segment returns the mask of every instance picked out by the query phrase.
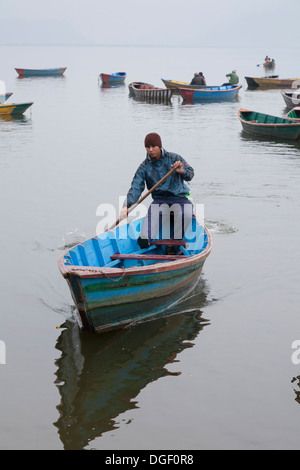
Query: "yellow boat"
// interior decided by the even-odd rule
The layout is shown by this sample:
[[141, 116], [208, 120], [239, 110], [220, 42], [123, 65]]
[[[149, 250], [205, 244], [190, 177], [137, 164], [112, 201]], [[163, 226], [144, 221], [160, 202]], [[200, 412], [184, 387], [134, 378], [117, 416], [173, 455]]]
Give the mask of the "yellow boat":
[[167, 88], [172, 89], [174, 94], [179, 94], [178, 88], [197, 89], [209, 88], [212, 86], [204, 85], [190, 85], [189, 83], [185, 82], [177, 81], [173, 80], [161, 79], [164, 84], [166, 87]]
[[300, 78], [295, 78], [279, 79], [278, 76], [274, 75], [275, 76], [261, 77], [262, 78], [254, 77], [245, 77], [245, 78], [247, 82], [248, 88], [255, 88], [259, 87], [264, 88], [296, 88], [298, 87], [300, 82]]
[[19, 115], [24, 113], [33, 103], [34, 102], [30, 102], [28, 103], [17, 104], [15, 103], [8, 103], [0, 104], [0, 116], [3, 115]]

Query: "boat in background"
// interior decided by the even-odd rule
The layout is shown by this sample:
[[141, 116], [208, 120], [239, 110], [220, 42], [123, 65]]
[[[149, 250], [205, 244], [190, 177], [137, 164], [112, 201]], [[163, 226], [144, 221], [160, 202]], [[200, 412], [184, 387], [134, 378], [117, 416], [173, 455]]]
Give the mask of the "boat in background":
[[285, 103], [288, 108], [292, 108], [300, 104], [300, 89], [298, 92], [297, 89], [294, 91], [281, 91], [281, 93], [285, 102]]
[[[183, 240], [153, 240], [148, 248], [141, 249], [137, 241], [139, 236], [143, 219], [138, 219], [114, 228], [73, 247], [60, 257], [58, 263], [61, 274], [66, 279], [79, 314], [78, 321], [80, 326], [85, 330], [92, 333], [106, 331], [127, 326], [138, 322], [168, 315], [168, 309], [181, 299], [188, 295], [198, 282], [205, 261], [211, 252], [212, 246], [211, 236], [206, 228], [194, 218], [186, 231]], [[166, 255], [167, 246], [174, 246], [176, 254], [180, 248], [182, 254]]]
[[235, 86], [227, 85], [223, 85], [225, 86], [208, 87], [201, 89], [189, 88], [191, 89], [183, 88], [178, 88], [178, 90], [183, 99], [183, 100], [195, 102], [210, 101], [217, 101], [230, 100], [236, 98], [239, 91], [242, 86], [240, 85]]
[[128, 85], [129, 91], [129, 96], [142, 100], [149, 102], [153, 102], [158, 103], [165, 102], [163, 103], [169, 102], [173, 94], [173, 90], [171, 89], [155, 87], [154, 85], [143, 82], [133, 82]]
[[60, 67], [62, 68], [57, 68], [37, 69], [29, 69], [15, 68], [15, 69], [20, 77], [35, 76], [58, 76], [63, 75], [67, 67]]
[[33, 103], [34, 102], [30, 102], [28, 103], [24, 103], [20, 104], [12, 103], [6, 104], [8, 103], [0, 104], [0, 116], [3, 115], [12, 115], [12, 116], [16, 115], [20, 115], [24, 113]]
[[124, 83], [125, 80], [127, 75], [125, 72], [117, 72], [115, 73], [109, 74], [101, 73], [99, 74], [99, 78], [100, 78], [103, 84], [107, 84], [111, 85]]
[[258, 88], [258, 87], [267, 89], [272, 88], [297, 88], [295, 85], [295, 81], [300, 87], [300, 78], [293, 78], [279, 79], [279, 75], [270, 75], [272, 76], [260, 77], [262, 78], [256, 77], [245, 77], [249, 89]]
[[0, 104], [4, 103], [6, 101], [11, 97], [13, 93], [11, 92], [7, 93], [4, 93], [0, 94]]
[[238, 116], [244, 131], [251, 134], [260, 136], [284, 139], [293, 140], [299, 139], [300, 135], [300, 122], [296, 122], [290, 119], [280, 117], [243, 109], [238, 110]]
[[168, 88], [173, 90], [174, 94], [179, 94], [178, 88], [184, 88], [191, 89], [191, 88], [195, 89], [200, 89], [210, 87], [212, 86], [202, 85], [190, 85], [189, 83], [185, 82], [177, 81], [173, 80], [161, 79], [165, 86]]
[[294, 108], [287, 113], [285, 117], [291, 119], [295, 121], [300, 121], [300, 106], [295, 106]]

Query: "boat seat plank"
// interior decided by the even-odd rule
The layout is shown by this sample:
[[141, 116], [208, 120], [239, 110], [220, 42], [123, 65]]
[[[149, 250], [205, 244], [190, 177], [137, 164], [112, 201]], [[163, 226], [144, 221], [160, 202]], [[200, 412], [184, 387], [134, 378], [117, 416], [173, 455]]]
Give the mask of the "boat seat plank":
[[113, 255], [112, 254], [111, 259], [114, 260], [120, 259], [125, 260], [131, 259], [142, 260], [148, 260], [167, 261], [171, 261], [185, 257], [184, 255], [157, 255], [137, 254], [123, 254], [117, 253]]
[[187, 244], [185, 240], [164, 239], [160, 239], [158, 240], [154, 240], [149, 244], [159, 246], [161, 245], [166, 246], [182, 246], [186, 247]]

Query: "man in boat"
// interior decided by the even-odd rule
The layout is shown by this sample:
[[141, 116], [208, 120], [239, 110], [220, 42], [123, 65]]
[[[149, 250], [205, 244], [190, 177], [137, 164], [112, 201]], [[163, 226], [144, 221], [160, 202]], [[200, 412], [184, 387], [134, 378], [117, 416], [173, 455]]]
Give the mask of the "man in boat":
[[226, 73], [226, 77], [229, 77], [229, 82], [227, 83], [225, 83], [221, 86], [227, 86], [229, 85], [234, 86], [238, 85], [239, 81], [239, 78], [236, 72], [236, 70], [232, 70], [232, 72], [227, 74]]
[[[194, 170], [181, 156], [175, 153], [169, 152], [162, 147], [161, 137], [156, 133], [151, 133], [145, 136], [144, 144], [147, 151], [146, 158], [138, 168], [133, 179], [122, 209], [120, 215], [120, 219], [126, 218], [128, 214], [128, 209], [138, 201], [146, 185], [148, 190], [151, 190], [172, 168], [176, 170], [152, 192], [153, 201], [149, 207], [147, 216], [145, 217], [138, 242], [141, 248], [147, 248], [150, 244], [150, 240], [158, 237], [160, 231], [162, 231], [162, 236], [158, 238], [171, 239], [170, 226], [170, 218], [173, 213], [173, 238], [181, 240], [193, 217], [193, 205], [189, 198], [189, 189], [185, 182], [189, 182], [194, 177]], [[167, 254], [171, 254], [171, 246]]]
[[206, 85], [206, 82], [205, 77], [204, 77], [202, 72], [198, 73], [194, 73], [194, 76], [190, 83], [190, 85]]

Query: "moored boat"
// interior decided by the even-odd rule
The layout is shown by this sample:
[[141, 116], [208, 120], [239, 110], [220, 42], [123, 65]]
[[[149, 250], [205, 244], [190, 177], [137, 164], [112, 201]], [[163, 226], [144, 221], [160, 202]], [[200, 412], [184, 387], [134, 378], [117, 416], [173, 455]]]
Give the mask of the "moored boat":
[[63, 75], [67, 67], [58, 67], [60, 68], [56, 68], [36, 69], [29, 69], [15, 68], [19, 76], [23, 77], [28, 76], [58, 76]]
[[291, 119], [295, 121], [300, 121], [300, 106], [295, 106], [294, 108], [287, 113], [285, 117]]
[[[184, 239], [179, 241], [169, 240], [153, 240], [149, 248], [140, 249], [137, 241], [143, 219], [139, 219], [107, 231], [100, 235], [73, 247], [60, 257], [58, 262], [61, 273], [67, 281], [80, 317], [79, 325], [88, 332], [99, 332], [122, 327], [137, 322], [163, 316], [168, 314], [168, 308], [176, 302], [185, 297], [198, 281], [205, 261], [211, 252], [212, 246], [211, 236], [206, 227], [193, 218], [192, 222], [185, 233]], [[183, 254], [166, 255], [167, 245], [175, 245]]]
[[251, 134], [268, 137], [292, 140], [297, 140], [300, 136], [300, 122], [296, 122], [290, 119], [248, 110], [244, 109], [240, 109], [238, 112], [238, 116], [244, 131]]
[[117, 84], [124, 83], [125, 80], [127, 75], [126, 72], [118, 72], [110, 74], [101, 73], [99, 74], [99, 78], [100, 78], [103, 84]]
[[9, 92], [10, 93], [1, 93], [0, 96], [0, 104], [4, 103], [6, 101], [11, 97], [13, 93]]
[[297, 89], [294, 91], [281, 91], [281, 93], [285, 102], [285, 103], [288, 108], [292, 108], [300, 104], [300, 90], [297, 91]]
[[185, 88], [178, 88], [178, 90], [183, 99], [187, 101], [199, 102], [204, 101], [218, 101], [220, 100], [235, 99], [239, 91], [242, 86], [240, 85], [236, 86], [226, 85], [223, 86], [213, 87], [209, 87], [201, 89], [201, 90], [193, 88], [189, 89]]
[[189, 89], [193, 88], [200, 89], [210, 87], [206, 85], [190, 85], [189, 83], [180, 81], [170, 80], [165, 79], [161, 79], [164, 84], [166, 87], [167, 88], [172, 89], [174, 94], [179, 94], [178, 88], [185, 88]]
[[0, 116], [3, 115], [19, 115], [24, 113], [33, 103], [34, 102], [31, 102], [27, 103], [23, 103], [19, 104], [13, 103], [8, 103], [0, 104]]
[[300, 78], [293, 78], [279, 79], [279, 75], [271, 75], [273, 76], [259, 77], [245, 77], [247, 82], [248, 88], [258, 88], [258, 87], [267, 89], [270, 88], [295, 88], [300, 85]]
[[165, 88], [154, 87], [154, 85], [143, 82], [133, 82], [128, 85], [129, 91], [129, 95], [138, 99], [144, 100], [146, 101], [159, 103], [162, 102], [169, 102], [173, 94], [173, 90]]

